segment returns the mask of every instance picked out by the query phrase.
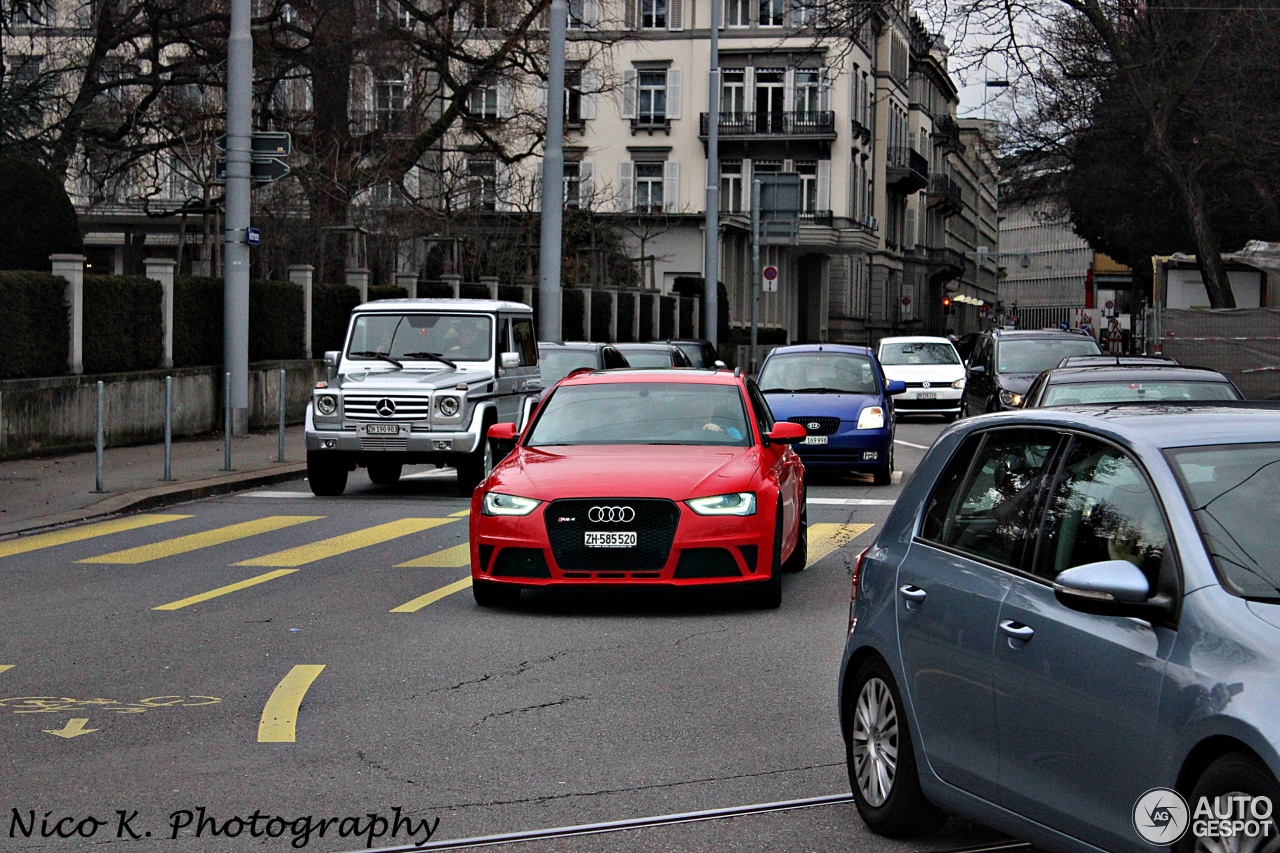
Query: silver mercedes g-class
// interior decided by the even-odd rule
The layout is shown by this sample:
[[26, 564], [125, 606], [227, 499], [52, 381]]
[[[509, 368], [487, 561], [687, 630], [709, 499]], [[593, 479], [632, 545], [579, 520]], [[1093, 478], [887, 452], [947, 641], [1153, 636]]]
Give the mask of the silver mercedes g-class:
[[312, 492], [320, 497], [342, 494], [350, 471], [364, 465], [372, 482], [381, 485], [397, 483], [405, 464], [431, 463], [456, 467], [460, 494], [469, 495], [495, 464], [494, 450], [486, 435], [489, 425], [500, 422], [523, 424], [538, 400], [541, 384], [532, 308], [507, 301], [459, 299], [392, 299], [365, 303], [353, 309], [344, 350], [325, 352], [328, 380], [317, 384], [306, 413], [307, 474]]

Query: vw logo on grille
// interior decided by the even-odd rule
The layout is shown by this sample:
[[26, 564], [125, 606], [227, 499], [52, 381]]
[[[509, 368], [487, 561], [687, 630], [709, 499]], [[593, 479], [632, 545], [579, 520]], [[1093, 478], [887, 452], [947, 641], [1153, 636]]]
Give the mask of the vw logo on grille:
[[635, 519], [635, 510], [629, 506], [596, 506], [589, 509], [587, 518], [593, 523], [629, 523]]
[[921, 384], [923, 388], [927, 389], [931, 387], [931, 383], [929, 381], [925, 381]]
[[807, 429], [814, 430], [819, 429], [821, 425], [819, 422], [810, 422], [806, 424]]
[[389, 398], [384, 398], [377, 401], [374, 407], [377, 414], [382, 417], [390, 417], [394, 415], [396, 411], [396, 406], [395, 401]]

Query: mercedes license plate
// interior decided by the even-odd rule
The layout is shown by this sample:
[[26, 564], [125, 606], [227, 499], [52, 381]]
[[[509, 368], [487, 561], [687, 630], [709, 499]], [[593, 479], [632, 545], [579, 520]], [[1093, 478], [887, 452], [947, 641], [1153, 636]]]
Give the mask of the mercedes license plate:
[[400, 424], [368, 424], [366, 427], [366, 434], [373, 435], [398, 435], [400, 431]]
[[937, 398], [936, 392], [917, 392], [916, 398], [920, 400], [933, 400]]
[[604, 548], [626, 548], [635, 547], [637, 543], [637, 533], [633, 531], [585, 531], [585, 547]]
[[828, 436], [820, 436], [810, 435], [805, 438], [803, 443], [807, 445], [824, 445], [828, 444]]

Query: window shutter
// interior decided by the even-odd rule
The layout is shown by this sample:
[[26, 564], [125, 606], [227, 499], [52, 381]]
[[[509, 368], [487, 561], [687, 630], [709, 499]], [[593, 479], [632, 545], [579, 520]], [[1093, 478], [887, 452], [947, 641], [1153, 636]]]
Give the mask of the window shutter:
[[579, 183], [580, 205], [583, 209], [592, 209], [594, 201], [594, 167], [592, 162], [584, 161], [579, 163]]
[[547, 114], [548, 100], [548, 87], [546, 83], [540, 83], [537, 88], [537, 101], [536, 112], [538, 116], [545, 118]]
[[910, 207], [906, 210], [905, 217], [905, 232], [903, 242], [904, 249], [914, 249], [916, 242], [916, 211]]
[[684, 29], [683, 22], [683, 0], [668, 0], [668, 29], [671, 31], [680, 31]]
[[752, 210], [754, 186], [753, 183], [752, 161], [745, 157], [742, 162], [743, 194], [743, 207], [741, 211], [749, 215]]
[[795, 172], [794, 160], [787, 158], [783, 159], [783, 166], [782, 171], [787, 173]]
[[637, 8], [639, 0], [623, 0], [624, 10], [624, 20], [625, 28], [630, 29], [638, 29], [638, 12]]
[[618, 202], [620, 210], [624, 212], [631, 212], [634, 208], [634, 163], [630, 161], [624, 161], [619, 164], [619, 185]]
[[670, 119], [681, 119], [682, 88], [682, 73], [681, 69], [672, 68], [667, 70], [666, 117]]
[[728, 0], [716, 0], [719, 4], [719, 28], [723, 30], [726, 26], [728, 8]]
[[637, 114], [637, 72], [633, 69], [623, 71], [621, 110], [621, 119], [635, 119]]
[[679, 161], [665, 161], [664, 166], [664, 181], [663, 188], [664, 210], [668, 212], [676, 212], [680, 209], [679, 186]]
[[595, 0], [584, 0], [583, 7], [583, 19], [582, 23], [585, 28], [597, 28], [599, 21], [599, 3]]
[[541, 210], [542, 198], [543, 176], [540, 167], [531, 178], [531, 202], [533, 211], [537, 211]]
[[744, 69], [744, 111], [748, 113], [754, 113], [756, 107], [755, 78], [755, 68], [749, 66]]
[[823, 112], [830, 111], [830, 82], [828, 69], [824, 67], [820, 72], [818, 99], [818, 109]]
[[795, 69], [791, 68], [786, 68], [784, 75], [784, 111], [789, 114], [795, 110]]
[[506, 81], [500, 81], [497, 86], [497, 113], [499, 118], [506, 118], [510, 116], [511, 112], [512, 92], [510, 84]]
[[817, 197], [816, 202], [818, 210], [829, 210], [831, 206], [830, 195], [831, 171], [831, 160], [819, 160], [817, 164]]
[[581, 75], [582, 96], [581, 105], [581, 115], [584, 120], [596, 119], [596, 96], [599, 86], [598, 74], [594, 71], [584, 70]]
[[496, 210], [508, 210], [512, 208], [511, 170], [510, 165], [498, 160], [494, 162], [495, 184], [494, 190]]

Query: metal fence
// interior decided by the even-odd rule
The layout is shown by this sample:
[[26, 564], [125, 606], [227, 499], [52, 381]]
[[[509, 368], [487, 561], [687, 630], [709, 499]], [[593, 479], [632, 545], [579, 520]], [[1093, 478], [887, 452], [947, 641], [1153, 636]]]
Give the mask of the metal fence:
[[1145, 325], [1147, 352], [1171, 356], [1183, 364], [1208, 367], [1223, 373], [1234, 381], [1247, 399], [1270, 400], [1280, 399], [1280, 308], [1202, 310], [1158, 309], [1150, 311]]

